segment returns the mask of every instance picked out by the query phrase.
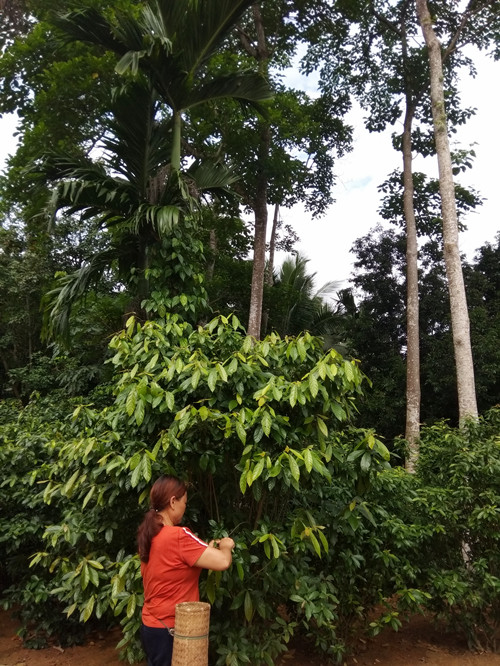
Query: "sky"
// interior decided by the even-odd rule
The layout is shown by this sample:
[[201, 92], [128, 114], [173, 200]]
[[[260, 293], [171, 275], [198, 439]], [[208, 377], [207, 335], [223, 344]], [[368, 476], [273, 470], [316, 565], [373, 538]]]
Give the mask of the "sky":
[[[356, 107], [346, 121], [354, 127], [353, 151], [336, 162], [337, 182], [332, 193], [336, 201], [323, 218], [314, 220], [299, 207], [281, 211], [283, 222], [292, 224], [301, 240], [295, 248], [308, 258], [311, 272], [316, 272], [316, 288], [331, 280], [345, 285], [353, 270], [354, 255], [350, 251], [354, 240], [365, 235], [379, 222], [383, 222], [377, 213], [380, 203], [378, 187], [395, 168], [402, 168], [402, 156], [392, 148], [391, 133], [402, 131], [402, 122], [383, 133], [371, 134], [364, 129], [362, 111]], [[462, 104], [477, 108], [476, 114], [453, 137], [451, 146], [457, 143], [463, 148], [473, 145], [477, 155], [472, 169], [458, 178], [460, 184], [474, 187], [486, 200], [482, 206], [464, 220], [469, 230], [460, 234], [460, 249], [469, 260], [473, 260], [476, 250], [486, 242], [493, 242], [500, 227], [500, 190], [496, 167], [500, 150], [500, 133], [498, 129], [498, 110], [492, 100], [491, 89], [499, 79], [500, 65], [484, 57], [476, 58], [478, 69], [477, 78], [463, 77]], [[414, 169], [437, 177], [437, 162], [435, 157], [414, 160]], [[302, 83], [307, 89], [307, 82], [302, 78]]]
[[[281, 211], [282, 221], [293, 226], [301, 240], [295, 248], [309, 259], [309, 271], [316, 274], [316, 288], [331, 280], [344, 287], [353, 269], [354, 255], [350, 252], [353, 242], [364, 235], [381, 220], [377, 215], [380, 199], [377, 188], [395, 168], [401, 168], [401, 155], [392, 148], [390, 135], [394, 131], [401, 132], [401, 125], [381, 134], [369, 134], [363, 127], [363, 113], [355, 108], [346, 121], [354, 127], [353, 151], [336, 162], [337, 181], [333, 191], [335, 202], [324, 217], [314, 220], [299, 206]], [[500, 193], [497, 164], [500, 151], [500, 133], [498, 129], [498, 111], [490, 91], [497, 86], [500, 64], [481, 56], [476, 79], [467, 77], [463, 80], [462, 99], [464, 105], [477, 107], [476, 113], [452, 140], [464, 148], [473, 143], [477, 155], [472, 169], [460, 177], [461, 184], [472, 186], [486, 199], [483, 205], [465, 220], [469, 230], [460, 234], [460, 248], [471, 261], [477, 249], [486, 242], [493, 242], [499, 229]], [[16, 116], [4, 116], [0, 121], [0, 170], [3, 170], [6, 157], [15, 151], [16, 140], [13, 135], [16, 127]], [[437, 172], [436, 158], [421, 159], [414, 162], [415, 169], [435, 176]], [[296, 75], [293, 85], [314, 92], [315, 82]], [[276, 265], [280, 264], [285, 255], [278, 254]], [[272, 220], [272, 209], [268, 216]]]

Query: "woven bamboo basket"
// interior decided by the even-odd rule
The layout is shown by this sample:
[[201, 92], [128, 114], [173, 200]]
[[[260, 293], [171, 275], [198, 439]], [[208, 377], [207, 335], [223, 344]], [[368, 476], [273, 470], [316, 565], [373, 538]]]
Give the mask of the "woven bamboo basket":
[[183, 602], [176, 605], [175, 616], [175, 627], [172, 662], [172, 666], [208, 666], [209, 625], [210, 621], [210, 604], [203, 602]]

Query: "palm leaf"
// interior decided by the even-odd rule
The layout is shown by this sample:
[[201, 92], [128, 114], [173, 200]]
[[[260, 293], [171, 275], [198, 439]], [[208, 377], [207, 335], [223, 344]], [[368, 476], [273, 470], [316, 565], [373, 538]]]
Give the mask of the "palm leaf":
[[[199, 71], [220, 46], [223, 40], [248, 8], [253, 4], [255, 0], [188, 0], [184, 3], [167, 0], [159, 0], [159, 6], [166, 23], [171, 16], [175, 19], [178, 29], [182, 27], [177, 34], [182, 35], [182, 44], [178, 45], [182, 49], [180, 62], [189, 79]], [[180, 6], [184, 5], [184, 11], [181, 15]]]
[[82, 298], [88, 291], [92, 284], [96, 284], [104, 272], [118, 256], [119, 250], [116, 246], [93, 256], [90, 261], [73, 273], [68, 275], [60, 275], [57, 279], [57, 285], [45, 294], [42, 300], [42, 308], [44, 312], [44, 320], [42, 334], [43, 339], [59, 339], [67, 342], [69, 333], [69, 320], [72, 307], [76, 301]]
[[272, 99], [273, 94], [269, 84], [264, 77], [257, 73], [252, 72], [242, 73], [212, 78], [207, 82], [196, 88], [191, 88], [184, 99], [179, 99], [180, 108], [185, 109], [191, 108], [208, 100], [214, 100], [224, 98], [232, 98], [252, 102], [260, 102]]
[[121, 38], [117, 38], [113, 29], [109, 22], [102, 13], [94, 8], [86, 8], [59, 15], [53, 15], [51, 20], [54, 25], [62, 31], [64, 41], [72, 41], [76, 40], [101, 46], [105, 49], [122, 55], [132, 50], [139, 51], [143, 47], [142, 36], [139, 32], [134, 33], [134, 40], [124, 43]]

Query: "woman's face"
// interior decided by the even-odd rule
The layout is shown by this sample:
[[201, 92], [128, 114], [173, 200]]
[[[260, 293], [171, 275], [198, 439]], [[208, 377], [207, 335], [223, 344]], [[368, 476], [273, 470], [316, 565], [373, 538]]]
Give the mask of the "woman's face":
[[180, 524], [184, 515], [187, 503], [187, 490], [182, 497], [178, 499], [174, 497], [171, 500], [171, 509], [170, 516], [173, 524], [176, 525]]

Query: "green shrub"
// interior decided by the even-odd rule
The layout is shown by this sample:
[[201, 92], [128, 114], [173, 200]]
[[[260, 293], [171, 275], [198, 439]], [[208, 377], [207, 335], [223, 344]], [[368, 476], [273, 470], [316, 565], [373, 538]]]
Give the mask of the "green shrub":
[[500, 621], [500, 409], [493, 409], [477, 421], [471, 421], [461, 430], [453, 429], [443, 423], [425, 429], [422, 434], [421, 455], [418, 472], [422, 486], [416, 501], [431, 520], [435, 520], [442, 529], [428, 545], [428, 565], [425, 571], [425, 584], [432, 597], [430, 608], [453, 629], [464, 633], [471, 649], [493, 649]]
[[[142, 601], [142, 588], [134, 534], [145, 508], [152, 478], [171, 471], [187, 477], [192, 484], [188, 513], [191, 526], [207, 539], [231, 532], [237, 543], [233, 568], [222, 574], [207, 574], [202, 581], [202, 594], [212, 602], [213, 645], [219, 664], [271, 663], [297, 630], [311, 636], [321, 650], [341, 658], [351, 626], [350, 618], [362, 615], [359, 597], [365, 579], [357, 552], [361, 526], [373, 519], [362, 498], [377, 470], [387, 467], [388, 451], [371, 433], [347, 427], [364, 379], [355, 362], [347, 361], [334, 351], [324, 354], [321, 340], [307, 335], [282, 339], [274, 334], [259, 343], [245, 336], [236, 318], [217, 318], [204, 327], [194, 328], [176, 315], [142, 325], [131, 319], [111, 343], [116, 376], [114, 403], [96, 409], [87, 404], [77, 404], [71, 420], [36, 420], [4, 435], [9, 443], [1, 455], [8, 456], [16, 449], [20, 463], [3, 473], [2, 487], [14, 482], [31, 507], [40, 507], [39, 523], [29, 568], [12, 585], [6, 599], [19, 602], [39, 577], [47, 594], [34, 599], [39, 610], [49, 599], [63, 605], [65, 615], [83, 622], [121, 620], [124, 633], [122, 645], [130, 662], [140, 656], [136, 639]], [[22, 452], [27, 441], [40, 444], [29, 461]], [[353, 588], [344, 592], [347, 569]], [[6, 522], [17, 520], [16, 510]], [[7, 499], [15, 510], [16, 498]], [[362, 595], [378, 600], [378, 594]], [[343, 552], [351, 543], [352, 553]]]

